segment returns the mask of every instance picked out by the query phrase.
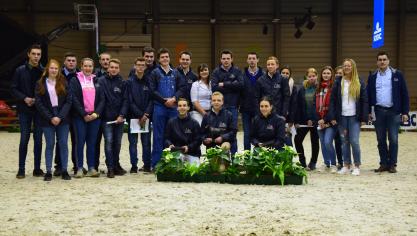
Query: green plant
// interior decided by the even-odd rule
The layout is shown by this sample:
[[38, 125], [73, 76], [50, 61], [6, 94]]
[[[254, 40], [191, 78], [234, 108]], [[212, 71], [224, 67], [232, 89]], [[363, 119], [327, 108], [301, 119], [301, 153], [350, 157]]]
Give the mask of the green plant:
[[220, 148], [220, 147], [217, 146], [212, 148], [207, 149], [205, 156], [206, 159], [209, 163], [211, 171], [216, 173], [220, 172], [224, 172], [230, 164], [230, 160], [229, 153]]
[[199, 164], [191, 163], [187, 163], [189, 162], [185, 163], [184, 162], [183, 176], [191, 176], [191, 177], [195, 175], [203, 175], [207, 173], [209, 169], [209, 165], [208, 162], [203, 162], [198, 165]]
[[155, 168], [155, 173], [157, 174], [161, 174], [166, 173], [171, 174], [182, 173], [184, 169], [184, 165], [180, 157], [180, 153], [179, 151], [171, 152], [169, 148], [167, 148], [163, 150], [163, 151], [161, 159]]

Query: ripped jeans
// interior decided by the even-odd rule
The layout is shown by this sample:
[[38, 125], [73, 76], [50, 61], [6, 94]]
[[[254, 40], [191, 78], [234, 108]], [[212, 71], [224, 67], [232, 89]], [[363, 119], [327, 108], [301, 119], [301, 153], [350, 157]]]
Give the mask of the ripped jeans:
[[341, 116], [338, 127], [342, 144], [342, 149], [343, 163], [348, 165], [352, 164], [351, 155], [351, 147], [353, 154], [353, 158], [355, 166], [360, 166], [361, 162], [361, 155], [359, 141], [360, 127], [360, 123], [355, 116]]

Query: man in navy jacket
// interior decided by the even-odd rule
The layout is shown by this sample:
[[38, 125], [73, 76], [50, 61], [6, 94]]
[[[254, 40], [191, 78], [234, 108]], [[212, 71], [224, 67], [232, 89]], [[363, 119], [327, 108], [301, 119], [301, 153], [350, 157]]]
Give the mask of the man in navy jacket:
[[[391, 173], [396, 173], [398, 150], [398, 133], [401, 122], [408, 122], [409, 104], [409, 99], [407, 87], [405, 79], [400, 71], [389, 66], [389, 58], [387, 52], [379, 52], [377, 55], [377, 62], [378, 70], [371, 74], [368, 79], [367, 89], [370, 109], [370, 119], [374, 120], [375, 129], [377, 137], [379, 154], [380, 156], [380, 167], [374, 171], [377, 172], [389, 171]], [[388, 133], [389, 147], [387, 144], [387, 131]]]
[[152, 120], [154, 133], [153, 134], [152, 167], [153, 169], [160, 160], [164, 144], [164, 133], [166, 125], [169, 119], [177, 116], [177, 112], [176, 107], [178, 99], [183, 96], [186, 87], [185, 82], [178, 74], [178, 71], [171, 68], [169, 50], [165, 48], [161, 48], [158, 53], [159, 66], [151, 72], [149, 83], [154, 104], [153, 118]]
[[[149, 83], [144, 73], [146, 68], [145, 59], [142, 57], [138, 57], [135, 61], [135, 73], [128, 78], [127, 83], [127, 90], [129, 105], [129, 126], [132, 119], [137, 119], [140, 125], [144, 126], [147, 121], [150, 120], [153, 108], [153, 102], [151, 99], [151, 92], [149, 87]], [[142, 144], [142, 160], [144, 164], [142, 172], [150, 172], [151, 164], [151, 133], [140, 133]], [[132, 165], [130, 173], [137, 173], [138, 169], [137, 165], [138, 161], [137, 153], [138, 133], [131, 133], [129, 128], [128, 138], [129, 142], [129, 150], [131, 165]]]
[[[241, 72], [238, 67], [233, 65], [233, 55], [231, 51], [227, 50], [223, 50], [221, 53], [221, 64], [213, 71], [211, 80], [212, 90], [214, 92], [218, 91], [222, 93], [224, 97], [224, 109], [232, 113], [233, 120], [234, 126], [238, 127], [237, 126], [238, 120], [238, 112], [239, 100], [240, 94], [244, 86], [243, 77]], [[237, 144], [235, 139], [231, 144], [231, 153], [233, 154], [237, 152]]]
[[[184, 97], [187, 101], [191, 101], [190, 93], [193, 82], [197, 81], [198, 79], [197, 75], [192, 71], [190, 66], [191, 64], [191, 53], [187, 51], [184, 51], [180, 53], [180, 57], [179, 61], [180, 65], [177, 67], [178, 73], [179, 71], [179, 76], [181, 76], [183, 81], [185, 81], [186, 85], [186, 87]], [[192, 104], [190, 104], [190, 108], [192, 111]]]
[[[127, 172], [120, 166], [119, 157], [121, 146], [121, 141], [123, 133], [124, 119], [127, 115], [128, 111], [128, 103], [126, 93], [126, 83], [119, 74], [120, 70], [120, 61], [116, 59], [111, 59], [109, 65], [108, 74], [99, 78], [99, 85], [104, 93], [105, 101], [105, 108], [103, 112], [102, 119], [103, 132], [105, 140], [105, 147], [106, 163], [108, 170], [107, 177], [114, 178], [114, 175], [123, 175]], [[107, 122], [115, 122], [109, 124]]]
[[19, 160], [19, 168], [16, 177], [19, 179], [25, 178], [25, 164], [32, 123], [34, 128], [33, 132], [34, 146], [34, 166], [33, 175], [37, 177], [42, 177], [44, 174], [40, 167], [41, 163], [42, 139], [42, 131], [39, 122], [40, 122], [40, 118], [35, 109], [35, 87], [43, 72], [43, 68], [40, 64], [41, 54], [41, 49], [40, 45], [32, 45], [27, 51], [28, 61], [23, 65], [19, 66], [16, 70], [12, 79], [11, 89], [11, 93], [16, 100], [17, 98], [17, 113], [19, 118], [20, 128]]

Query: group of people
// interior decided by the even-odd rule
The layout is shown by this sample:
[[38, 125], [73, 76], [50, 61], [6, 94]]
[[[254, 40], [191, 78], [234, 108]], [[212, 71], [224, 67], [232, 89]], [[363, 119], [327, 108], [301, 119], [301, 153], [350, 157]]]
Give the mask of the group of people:
[[[34, 143], [34, 176], [42, 177], [49, 182], [54, 174], [66, 180], [72, 179], [68, 173], [68, 133], [71, 138], [71, 156], [75, 178], [99, 177], [100, 151], [101, 140], [104, 136], [105, 161], [109, 178], [127, 173], [120, 164], [120, 152], [125, 120], [129, 125], [136, 121], [141, 128], [152, 122], [152, 130], [138, 134], [129, 129], [128, 133], [131, 173], [152, 172], [160, 159], [164, 148], [180, 151], [184, 161], [199, 164], [202, 144], [208, 148], [218, 146], [233, 154], [237, 152], [237, 139], [238, 113], [241, 113], [244, 135], [244, 150], [250, 150], [252, 146], [280, 149], [285, 145], [292, 145], [293, 138], [301, 165], [311, 170], [316, 169], [320, 140], [325, 168], [334, 173], [360, 175], [361, 158], [359, 140], [360, 125], [371, 119], [375, 122], [380, 158], [380, 165], [376, 172], [396, 172], [398, 145], [398, 131], [400, 123], [408, 120], [409, 104], [406, 83], [400, 71], [390, 67], [388, 53], [380, 52], [377, 56], [378, 70], [369, 76], [367, 87], [359, 77], [355, 61], [351, 59], [344, 59], [343, 65], [334, 69], [329, 66], [322, 67], [320, 73], [312, 67], [307, 70], [303, 84], [295, 85], [290, 66], [279, 67], [279, 58], [272, 56], [266, 59], [266, 71], [258, 65], [259, 58], [256, 52], [247, 53], [247, 67], [242, 71], [233, 64], [233, 53], [227, 50], [221, 52], [220, 64], [211, 73], [208, 64], [199, 65], [196, 74], [191, 70], [192, 54], [187, 51], [181, 52], [178, 69], [172, 66], [169, 51], [163, 47], [157, 51], [150, 47], [144, 47], [141, 56], [136, 59], [127, 79], [122, 78], [120, 71], [121, 62], [107, 53], [100, 53], [99, 65], [96, 69], [92, 58], [83, 58], [78, 69], [76, 55], [68, 52], [64, 57], [63, 67], [56, 59], [50, 59], [44, 69], [39, 63], [42, 53], [40, 45], [33, 45], [28, 51], [28, 62], [17, 68], [12, 81], [11, 92], [16, 99], [21, 135], [19, 149], [19, 167], [16, 178], [25, 178], [25, 163], [32, 124]], [[307, 164], [302, 142], [309, 131], [311, 139], [312, 151], [311, 161]], [[45, 154], [46, 174], [41, 168], [42, 132], [46, 142]], [[139, 134], [141, 139], [143, 168], [138, 169], [138, 153], [137, 149]], [[55, 147], [55, 168], [52, 172]], [[84, 169], [84, 155], [88, 167]], [[353, 156], [353, 166], [351, 158], [351, 148]], [[387, 132], [389, 141], [387, 146]]]

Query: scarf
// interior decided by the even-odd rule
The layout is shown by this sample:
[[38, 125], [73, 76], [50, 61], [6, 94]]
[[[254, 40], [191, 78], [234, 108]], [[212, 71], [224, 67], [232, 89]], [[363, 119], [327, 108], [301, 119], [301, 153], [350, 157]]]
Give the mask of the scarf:
[[330, 97], [331, 93], [330, 82], [328, 81], [322, 81], [322, 82], [320, 85], [320, 92], [318, 93], [316, 93], [316, 111], [319, 115], [319, 116], [322, 120], [327, 113], [329, 108], [330, 102]]

